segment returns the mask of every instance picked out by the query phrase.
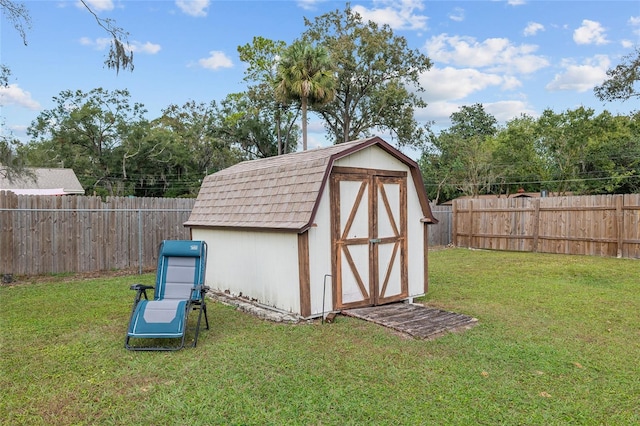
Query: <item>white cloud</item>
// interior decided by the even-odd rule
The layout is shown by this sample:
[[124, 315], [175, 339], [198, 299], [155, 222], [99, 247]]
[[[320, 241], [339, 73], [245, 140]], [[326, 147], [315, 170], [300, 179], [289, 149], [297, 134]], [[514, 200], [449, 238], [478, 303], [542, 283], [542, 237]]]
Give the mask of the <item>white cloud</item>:
[[224, 52], [220, 51], [211, 51], [209, 57], [198, 60], [198, 64], [202, 67], [207, 69], [216, 70], [220, 68], [231, 68], [233, 65], [232, 61]]
[[372, 21], [382, 25], [386, 24], [395, 30], [413, 30], [426, 29], [428, 17], [415, 13], [424, 9], [423, 1], [419, 0], [374, 0], [373, 4], [373, 8], [369, 9], [361, 5], [352, 6], [353, 11], [361, 15], [364, 21]]
[[176, 0], [176, 4], [181, 11], [188, 15], [196, 17], [207, 17], [207, 10], [210, 4], [210, 0]]
[[464, 21], [465, 17], [465, 10], [459, 7], [456, 7], [449, 15], [449, 19], [458, 22]]
[[610, 65], [610, 61], [607, 55], [597, 55], [592, 58], [585, 60], [583, 64], [576, 64], [571, 61], [564, 61], [562, 65], [564, 69], [563, 73], [556, 74], [553, 80], [544, 87], [550, 91], [571, 91], [584, 92], [593, 89], [593, 87], [601, 83], [607, 78], [606, 72]]
[[144, 43], [136, 41], [131, 42], [129, 47], [132, 52], [139, 53], [154, 54], [158, 53], [161, 49], [161, 45], [148, 42]]
[[325, 0], [297, 0], [296, 4], [297, 3], [299, 7], [305, 10], [314, 10], [316, 9], [316, 5], [320, 3]]
[[434, 122], [436, 127], [447, 128], [450, 124], [450, 118], [451, 114], [458, 111], [462, 105], [454, 102], [442, 101], [429, 102], [426, 108], [421, 108], [414, 111], [415, 119], [421, 122]]
[[536, 35], [539, 31], [544, 31], [545, 29], [544, 25], [541, 24], [536, 22], [529, 22], [522, 33], [526, 36], [532, 36]]
[[493, 72], [505, 72], [529, 74], [548, 66], [549, 62], [543, 57], [533, 54], [539, 46], [529, 44], [515, 45], [505, 38], [492, 38], [479, 42], [474, 37], [456, 36], [449, 36], [445, 33], [434, 37], [427, 41], [424, 47], [429, 57], [435, 61], [464, 67], [485, 68]]
[[428, 103], [435, 102], [456, 100], [465, 98], [473, 93], [487, 88], [493, 86], [499, 86], [506, 81], [500, 76], [495, 74], [486, 74], [474, 69], [457, 69], [450, 67], [440, 69], [435, 67], [420, 76], [420, 84], [426, 91], [420, 94]]
[[[112, 0], [85, 0], [88, 6], [95, 12], [110, 11], [114, 9], [114, 4]], [[85, 8], [85, 4], [84, 6], [79, 0], [75, 5], [81, 8]]]
[[486, 112], [494, 116], [498, 122], [506, 122], [511, 120], [524, 114], [535, 117], [539, 114], [526, 102], [515, 100], [508, 100], [506, 101], [500, 101], [492, 103], [484, 103], [483, 106]]
[[520, 80], [513, 76], [506, 75], [501, 78], [503, 78], [503, 82], [501, 86], [502, 90], [513, 90], [522, 86], [522, 82]]
[[37, 101], [33, 100], [30, 93], [22, 89], [16, 84], [11, 84], [7, 86], [0, 85], [0, 105], [5, 106], [14, 105], [26, 108], [35, 111], [40, 109], [41, 105]]
[[98, 38], [94, 40], [87, 37], [82, 37], [79, 41], [81, 45], [92, 47], [97, 50], [105, 50], [110, 46], [111, 40], [110, 38]]
[[640, 36], [640, 16], [637, 16], [633, 17], [633, 16], [628, 20], [628, 24], [635, 28], [633, 31], [633, 33]]
[[518, 6], [526, 4], [526, 1], [524, 0], [508, 0], [507, 3], [512, 6]]
[[[131, 41], [127, 47], [125, 42], [125, 49], [135, 53], [156, 54], [161, 50], [161, 46], [150, 42]], [[111, 38], [98, 38], [94, 40], [87, 37], [83, 37], [79, 40], [81, 45], [93, 47], [97, 50], [105, 50], [110, 47], [112, 40]]]
[[582, 21], [582, 26], [574, 30], [573, 39], [577, 44], [585, 45], [583, 44], [593, 44], [600, 45], [610, 42], [606, 39], [605, 30], [599, 22], [588, 20], [586, 19]]
[[626, 49], [630, 49], [634, 47], [635, 45], [635, 43], [633, 41], [625, 39], [624, 39], [620, 41], [622, 47]]

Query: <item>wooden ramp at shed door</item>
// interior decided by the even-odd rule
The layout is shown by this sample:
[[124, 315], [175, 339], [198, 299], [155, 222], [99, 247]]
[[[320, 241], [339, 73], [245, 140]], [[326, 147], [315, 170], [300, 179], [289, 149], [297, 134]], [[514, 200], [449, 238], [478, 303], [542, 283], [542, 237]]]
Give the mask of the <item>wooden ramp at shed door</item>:
[[405, 303], [395, 303], [386, 305], [343, 310], [341, 314], [372, 322], [395, 330], [420, 339], [432, 339], [450, 332], [457, 332], [471, 328], [478, 323], [477, 319], [469, 316], [421, 305]]

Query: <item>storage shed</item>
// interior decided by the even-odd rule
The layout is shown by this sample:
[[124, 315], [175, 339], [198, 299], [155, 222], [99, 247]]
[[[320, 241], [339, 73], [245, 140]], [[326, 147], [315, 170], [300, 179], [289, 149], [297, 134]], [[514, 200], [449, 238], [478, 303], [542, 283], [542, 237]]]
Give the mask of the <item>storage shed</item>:
[[419, 169], [415, 162], [377, 136], [323, 148], [241, 163], [208, 176], [204, 180], [186, 226], [190, 227], [192, 239], [206, 241], [209, 247], [207, 270], [207, 285], [214, 289], [249, 298], [262, 304], [307, 317], [317, 317], [325, 312], [401, 301], [422, 295], [427, 291], [428, 224], [437, 222], [432, 215]]

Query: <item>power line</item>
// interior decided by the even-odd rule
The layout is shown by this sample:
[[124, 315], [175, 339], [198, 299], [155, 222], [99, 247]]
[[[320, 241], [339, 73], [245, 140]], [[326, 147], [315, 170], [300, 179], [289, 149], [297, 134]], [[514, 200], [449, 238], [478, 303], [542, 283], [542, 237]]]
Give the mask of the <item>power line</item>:
[[[458, 186], [463, 185], [479, 186], [490, 185], [515, 185], [538, 184], [563, 183], [568, 182], [600, 181], [603, 181], [615, 179], [623, 179], [640, 178], [640, 175], [626, 175], [624, 176], [614, 176], [594, 178], [575, 178], [567, 179], [547, 180], [533, 181], [511, 182], [492, 182], [488, 183], [486, 182], [475, 184], [468, 182], [447, 182], [448, 185]], [[425, 187], [437, 187], [440, 185], [425, 183]]]

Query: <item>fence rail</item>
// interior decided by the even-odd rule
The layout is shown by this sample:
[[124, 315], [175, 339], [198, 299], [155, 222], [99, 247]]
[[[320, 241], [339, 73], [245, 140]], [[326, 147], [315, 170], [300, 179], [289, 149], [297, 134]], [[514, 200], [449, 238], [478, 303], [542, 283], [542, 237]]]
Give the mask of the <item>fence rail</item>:
[[633, 258], [640, 258], [640, 194], [629, 194], [625, 195], [604, 195], [572, 197], [524, 198], [496, 199], [460, 199], [453, 202], [453, 238], [455, 246], [490, 249], [588, 255]]
[[0, 191], [0, 274], [28, 275], [50, 273], [77, 272], [123, 269], [145, 269], [154, 268], [157, 261], [157, 252], [160, 242], [165, 239], [190, 239], [189, 229], [184, 227], [195, 201], [191, 199], [108, 197], [104, 203], [100, 197], [68, 196], [36, 196], [16, 195], [10, 192]]

